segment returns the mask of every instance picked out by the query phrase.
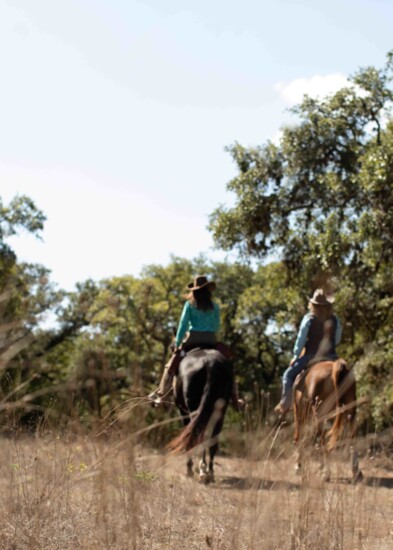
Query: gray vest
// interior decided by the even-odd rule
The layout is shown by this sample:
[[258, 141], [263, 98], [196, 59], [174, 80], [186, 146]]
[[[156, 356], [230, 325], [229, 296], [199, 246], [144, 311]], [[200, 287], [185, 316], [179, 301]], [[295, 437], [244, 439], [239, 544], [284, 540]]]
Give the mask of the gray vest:
[[314, 315], [312, 315], [307, 341], [305, 345], [305, 354], [307, 355], [324, 357], [336, 354], [335, 343], [335, 336], [337, 324], [337, 318], [334, 314], [324, 322]]

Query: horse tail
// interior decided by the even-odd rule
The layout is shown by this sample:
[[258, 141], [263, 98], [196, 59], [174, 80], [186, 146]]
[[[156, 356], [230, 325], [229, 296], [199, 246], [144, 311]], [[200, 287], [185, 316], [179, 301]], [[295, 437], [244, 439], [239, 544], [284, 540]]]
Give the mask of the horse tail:
[[[168, 443], [167, 448], [171, 450], [173, 455], [188, 451], [203, 442], [206, 430], [209, 426], [210, 437], [214, 437], [220, 430], [228, 403], [230, 396], [232, 381], [231, 371], [222, 363], [215, 362], [207, 366], [207, 378], [204, 390], [200, 404], [197, 410], [191, 414], [191, 421], [182, 431], [178, 436]], [[209, 446], [215, 445], [216, 441], [211, 441]]]
[[346, 360], [339, 358], [333, 364], [331, 375], [336, 403], [336, 416], [332, 428], [329, 430], [328, 435], [329, 441], [327, 447], [329, 451], [335, 446], [342, 432], [346, 413], [340, 410], [344, 403], [343, 396], [347, 388], [347, 384], [344, 382], [350, 372]]

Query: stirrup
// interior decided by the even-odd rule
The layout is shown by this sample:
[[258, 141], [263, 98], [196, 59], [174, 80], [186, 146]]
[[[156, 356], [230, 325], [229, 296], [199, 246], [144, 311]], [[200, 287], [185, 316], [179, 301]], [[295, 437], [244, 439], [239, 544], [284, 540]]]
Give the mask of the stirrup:
[[162, 397], [159, 396], [152, 400], [151, 400], [150, 404], [154, 407], [160, 406], [163, 402], [162, 401]]
[[158, 393], [159, 389], [149, 394], [147, 398], [149, 403], [152, 407], [156, 407], [170, 402], [167, 399], [171, 391], [167, 391], [163, 394]]
[[150, 393], [147, 398], [149, 402], [156, 402], [157, 400], [161, 400], [162, 396], [161, 396], [156, 392], [158, 391], [154, 391]]

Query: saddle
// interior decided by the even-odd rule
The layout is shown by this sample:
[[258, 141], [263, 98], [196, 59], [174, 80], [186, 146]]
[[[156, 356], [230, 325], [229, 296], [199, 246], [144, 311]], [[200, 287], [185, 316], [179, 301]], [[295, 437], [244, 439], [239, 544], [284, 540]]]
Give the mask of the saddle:
[[227, 346], [222, 342], [217, 342], [215, 349], [217, 349], [226, 359], [230, 360], [234, 360], [235, 356], [234, 352]]
[[319, 357], [315, 357], [308, 362], [307, 367], [302, 370], [296, 377], [294, 381], [293, 388], [295, 389], [299, 389], [304, 380], [304, 379], [306, 375], [312, 367], [321, 362], [327, 361], [331, 361], [332, 359], [328, 357], [321, 356]]

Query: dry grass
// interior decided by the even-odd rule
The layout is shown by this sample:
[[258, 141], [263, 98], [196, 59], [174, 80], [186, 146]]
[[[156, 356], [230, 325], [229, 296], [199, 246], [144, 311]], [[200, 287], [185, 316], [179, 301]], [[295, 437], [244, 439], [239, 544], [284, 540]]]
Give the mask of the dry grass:
[[173, 457], [144, 447], [124, 428], [111, 430], [110, 435], [77, 435], [73, 429], [64, 434], [48, 432], [37, 435], [2, 439], [0, 462], [0, 546], [2, 550], [150, 549], [154, 550], [195, 549], [237, 550], [312, 549], [385, 550], [393, 548], [393, 472], [378, 466], [377, 461], [360, 460], [365, 479], [363, 483], [354, 486], [349, 483], [349, 465], [338, 455], [335, 459], [332, 482], [324, 483], [320, 480], [316, 461], [306, 460], [303, 477], [296, 476], [294, 470], [295, 461], [291, 444], [273, 430], [261, 430], [245, 439], [244, 434], [223, 432], [223, 449], [228, 448], [231, 438], [241, 440], [242, 458], [218, 455], [216, 463], [216, 483], [206, 486], [185, 476], [185, 457]]

